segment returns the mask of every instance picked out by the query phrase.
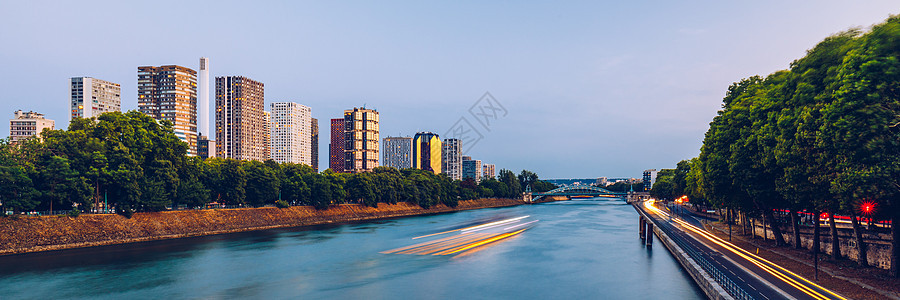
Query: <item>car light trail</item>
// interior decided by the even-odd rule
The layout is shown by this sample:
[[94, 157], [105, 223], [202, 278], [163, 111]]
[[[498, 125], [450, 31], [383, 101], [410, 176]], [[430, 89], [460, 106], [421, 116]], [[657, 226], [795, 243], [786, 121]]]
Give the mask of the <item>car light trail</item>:
[[[808, 295], [816, 299], [831, 299], [815, 290], [811, 287], [814, 287], [838, 299], [845, 299], [845, 298], [806, 279], [782, 267], [741, 248], [738, 247], [729, 242], [710, 234], [706, 231], [681, 220], [674, 220], [685, 228], [701, 236], [741, 257], [763, 269], [763, 270]], [[805, 282], [805, 284], [800, 282], [799, 281]]]

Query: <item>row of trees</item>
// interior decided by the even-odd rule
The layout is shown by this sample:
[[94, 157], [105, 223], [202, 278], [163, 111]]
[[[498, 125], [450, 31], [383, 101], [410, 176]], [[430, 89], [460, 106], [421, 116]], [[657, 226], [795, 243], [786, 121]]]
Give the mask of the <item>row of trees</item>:
[[[878, 213], [870, 216], [898, 221], [900, 188], [900, 17], [893, 17], [868, 31], [851, 30], [828, 37], [791, 64], [790, 69], [776, 72], [766, 77], [750, 77], [730, 86], [723, 101], [723, 108], [713, 120], [703, 142], [700, 157], [680, 162], [676, 169], [660, 172], [659, 188], [654, 186], [655, 194], [661, 197], [688, 195], [692, 201], [729, 209], [728, 220], [733, 219], [734, 211], [790, 225], [795, 241], [799, 240], [797, 211], [829, 214], [832, 241], [838, 240], [834, 214], [850, 215], [862, 266], [867, 263], [863, 230], [857, 219], [861, 202], [877, 202]], [[898, 227], [892, 225], [893, 245], [890, 270], [895, 276], [900, 275], [898, 260]], [[780, 226], [772, 226], [777, 245], [785, 245]], [[815, 222], [813, 252], [819, 249], [819, 225]], [[789, 220], [775, 219], [774, 210], [788, 211]], [[835, 259], [841, 256], [838, 243], [831, 243]]]
[[380, 167], [369, 173], [350, 174], [336, 173], [329, 170], [319, 173], [302, 164], [234, 160], [214, 158], [206, 160], [186, 155], [188, 146], [174, 135], [171, 122], [159, 122], [139, 112], [131, 111], [126, 113], [105, 113], [95, 120], [74, 119], [67, 130], [44, 130], [41, 139], [29, 139], [13, 144], [7, 140], [0, 143], [0, 211], [69, 210], [76, 206], [78, 210], [91, 211], [106, 206], [128, 215], [135, 211], [158, 211], [173, 207], [203, 207], [210, 203], [259, 207], [282, 201], [282, 205], [310, 205], [320, 209], [339, 203], [360, 203], [371, 206], [383, 203], [411, 202], [426, 208], [440, 203], [454, 207], [458, 200], [498, 197], [519, 199], [524, 188], [530, 185], [542, 191], [552, 189], [552, 184], [539, 180], [535, 173], [523, 170], [518, 176], [509, 170], [501, 170], [497, 179], [489, 178], [477, 184], [471, 179], [460, 181], [421, 170]]

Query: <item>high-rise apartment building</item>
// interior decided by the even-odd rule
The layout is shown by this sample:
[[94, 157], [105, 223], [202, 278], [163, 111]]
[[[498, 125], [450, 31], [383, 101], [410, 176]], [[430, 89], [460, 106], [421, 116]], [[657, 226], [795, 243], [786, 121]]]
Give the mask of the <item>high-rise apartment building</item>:
[[311, 147], [311, 166], [314, 171], [318, 172], [319, 156], [319, 146], [318, 142], [319, 138], [319, 133], [318, 120], [315, 118], [311, 118], [311, 139], [310, 143]]
[[442, 152], [442, 172], [450, 178], [454, 180], [462, 180], [462, 165], [461, 140], [454, 138], [443, 139]]
[[282, 163], [288, 162], [293, 163], [304, 164], [312, 166], [311, 147], [311, 111], [310, 107], [292, 102], [275, 102], [270, 105], [271, 123], [271, 134], [270, 139], [271, 159], [277, 162]]
[[655, 183], [658, 172], [656, 169], [648, 169], [643, 172], [643, 191], [648, 192], [651, 190], [653, 183]]
[[483, 173], [481, 160], [474, 160], [468, 156], [462, 156], [462, 178], [470, 178], [474, 179], [476, 183], [480, 183]]
[[107, 112], [121, 112], [121, 88], [120, 84], [89, 77], [73, 77], [70, 81], [70, 120], [76, 118], [88, 118], [97, 117], [101, 114]]
[[197, 92], [198, 98], [198, 124], [197, 129], [199, 133], [208, 136], [210, 135], [210, 126], [209, 113], [210, 109], [209, 104], [209, 93], [210, 89], [209, 82], [209, 58], [201, 57], [200, 59], [198, 79], [199, 83]]
[[344, 172], [344, 167], [345, 153], [344, 149], [345, 145], [345, 123], [343, 118], [338, 119], [330, 119], [330, 133], [329, 156], [329, 168], [333, 171], [339, 173]]
[[271, 113], [268, 111], [263, 111], [264, 120], [263, 125], [263, 141], [264, 145], [263, 150], [263, 154], [264, 160], [272, 159], [271, 144], [270, 145], [271, 140], [272, 124], [271, 117]]
[[256, 160], [263, 161], [267, 159], [267, 145], [266, 134], [267, 122], [264, 109], [264, 84], [242, 76], [215, 77], [216, 85], [216, 157], [246, 160]]
[[382, 165], [399, 169], [412, 168], [412, 138], [408, 137], [384, 137], [381, 151], [383, 152]]
[[378, 166], [379, 154], [379, 114], [376, 110], [363, 108], [354, 108], [344, 111], [344, 122], [345, 150], [344, 171], [350, 173], [367, 172]]
[[174, 132], [177, 137], [189, 145], [188, 155], [196, 155], [197, 151], [197, 73], [192, 69], [176, 65], [156, 66], [144, 66], [138, 67], [138, 103], [139, 111], [159, 121], [164, 120], [172, 122], [174, 126]]
[[426, 170], [438, 175], [442, 170], [442, 144], [440, 138], [437, 134], [430, 132], [418, 132], [413, 139], [413, 168]]
[[482, 167], [482, 179], [493, 178], [495, 178], [495, 165], [493, 164], [483, 164]]
[[[55, 125], [55, 120], [45, 119], [43, 114], [30, 111], [29, 112], [25, 112], [19, 110], [14, 113], [14, 118], [10, 120], [10, 138], [11, 142], [17, 142], [37, 135], [43, 131], [46, 128], [53, 130]], [[39, 135], [38, 138], [42, 138]]]

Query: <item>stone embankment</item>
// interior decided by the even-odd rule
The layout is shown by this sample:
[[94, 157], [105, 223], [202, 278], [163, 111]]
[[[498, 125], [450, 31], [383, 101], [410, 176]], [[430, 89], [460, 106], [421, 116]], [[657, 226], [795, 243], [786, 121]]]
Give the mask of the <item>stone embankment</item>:
[[441, 205], [425, 209], [410, 203], [380, 204], [375, 208], [354, 204], [337, 205], [321, 211], [307, 206], [296, 206], [284, 209], [269, 207], [261, 208], [221, 209], [172, 211], [151, 213], [136, 213], [130, 219], [117, 215], [100, 215], [84, 214], [78, 217], [58, 216], [36, 217], [0, 217], [0, 255], [84, 247], [186, 237], [286, 227], [292, 227], [431, 214], [474, 209], [520, 205], [524, 201], [509, 199], [480, 199], [460, 201], [458, 206], [453, 208]]

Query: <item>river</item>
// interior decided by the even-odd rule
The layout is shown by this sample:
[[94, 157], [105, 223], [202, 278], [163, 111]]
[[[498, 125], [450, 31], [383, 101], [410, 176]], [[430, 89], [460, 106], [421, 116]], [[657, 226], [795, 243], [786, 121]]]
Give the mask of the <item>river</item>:
[[[621, 201], [598, 198], [385, 220], [360, 223], [269, 230], [18, 255], [0, 256], [0, 299], [63, 299], [67, 298], [154, 299], [206, 298], [211, 299], [251, 298], [356, 299], [705, 299], [704, 295], [658, 240], [651, 249], [642, 246], [638, 236], [637, 215], [633, 208]], [[485, 238], [454, 248], [466, 250], [446, 255], [402, 254], [420, 249], [451, 250], [448, 240], [461, 238], [465, 234], [484, 234]], [[479, 224], [495, 224], [510, 229], [507, 233], [466, 233], [467, 230], [480, 230]]]

